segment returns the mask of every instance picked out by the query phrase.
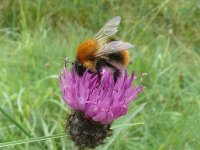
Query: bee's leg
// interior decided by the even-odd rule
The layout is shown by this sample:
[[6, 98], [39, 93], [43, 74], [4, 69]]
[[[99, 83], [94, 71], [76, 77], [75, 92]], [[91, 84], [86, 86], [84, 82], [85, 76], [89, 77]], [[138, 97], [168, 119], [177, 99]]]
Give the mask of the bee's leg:
[[100, 78], [101, 80], [101, 72], [103, 67], [106, 66], [112, 69], [114, 74], [113, 79], [114, 77], [114, 80], [115, 84], [118, 78], [121, 74], [120, 70], [116, 67], [112, 65], [112, 64], [108, 62], [104, 59], [99, 59], [101, 60], [98, 60], [96, 64], [96, 68], [99, 80]]
[[120, 77], [121, 73], [119, 69], [117, 68], [114, 72], [114, 81], [116, 84], [117, 79]]
[[105, 61], [104, 59], [99, 59], [101, 60], [98, 60], [96, 64], [96, 68], [98, 76], [98, 79], [101, 80], [101, 72], [103, 67], [106, 66]]
[[105, 62], [106, 66], [107, 66], [112, 69], [114, 74], [113, 79], [114, 77], [114, 79], [115, 84], [118, 78], [119, 76], [120, 78], [121, 73], [119, 69], [110, 63], [106, 61]]

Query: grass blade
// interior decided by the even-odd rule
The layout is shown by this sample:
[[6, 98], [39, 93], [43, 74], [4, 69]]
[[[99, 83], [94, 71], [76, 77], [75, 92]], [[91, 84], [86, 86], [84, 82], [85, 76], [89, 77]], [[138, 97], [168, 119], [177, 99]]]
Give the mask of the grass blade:
[[67, 136], [65, 133], [61, 133], [63, 134], [59, 134], [48, 136], [38, 137], [32, 138], [21, 140], [14, 141], [2, 143], [0, 143], [0, 148], [6, 147], [19, 145], [22, 144], [37, 142], [46, 140], [50, 139], [61, 138]]
[[[2, 108], [0, 106], [0, 112], [14, 124], [17, 128], [27, 136], [30, 138], [32, 137], [31, 134], [30, 135], [28, 131], [27, 131], [15, 120]], [[38, 145], [41, 149], [45, 149], [44, 148], [39, 142]]]

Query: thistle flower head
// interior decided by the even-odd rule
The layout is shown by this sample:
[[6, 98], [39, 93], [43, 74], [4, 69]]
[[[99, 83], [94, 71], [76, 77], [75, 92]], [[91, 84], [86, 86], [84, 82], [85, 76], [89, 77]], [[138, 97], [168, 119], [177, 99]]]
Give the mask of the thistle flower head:
[[91, 74], [86, 70], [82, 77], [75, 74], [73, 66], [70, 72], [65, 68], [62, 70], [59, 76], [59, 80], [62, 91], [63, 99], [72, 110], [83, 113], [87, 119], [91, 119], [93, 121], [101, 123], [102, 125], [109, 124], [121, 116], [125, 115], [128, 109], [128, 105], [138, 97], [138, 93], [142, 91], [143, 87], [141, 86], [134, 86], [134, 73], [129, 77], [126, 70], [121, 70], [121, 75], [115, 84], [113, 78], [113, 72], [108, 69], [104, 68], [102, 72], [102, 77], [100, 82], [96, 73]]

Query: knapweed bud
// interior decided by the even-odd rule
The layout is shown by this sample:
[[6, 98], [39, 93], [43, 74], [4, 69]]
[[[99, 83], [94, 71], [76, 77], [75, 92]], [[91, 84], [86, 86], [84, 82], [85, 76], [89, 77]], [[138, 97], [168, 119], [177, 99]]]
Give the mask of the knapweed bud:
[[68, 115], [66, 126], [66, 130], [70, 136], [70, 137], [75, 143], [78, 147], [87, 148], [94, 148], [101, 144], [103, 144], [104, 139], [112, 134], [112, 132], [110, 128], [111, 125], [109, 124], [102, 124], [99, 122], [94, 121], [85, 117], [85, 114], [82, 112], [74, 111], [73, 110], [69, 116]]
[[113, 78], [113, 73], [108, 69], [103, 69], [101, 81], [100, 82], [96, 73], [91, 74], [86, 70], [82, 77], [75, 74], [73, 66], [70, 72], [68, 72], [65, 67], [61, 72], [59, 76], [59, 80], [62, 91], [63, 99], [72, 110], [68, 117], [66, 125], [66, 130], [69, 134], [71, 138], [78, 147], [87, 148], [94, 148], [102, 143], [106, 137], [111, 135], [111, 131], [110, 127], [112, 122], [116, 119], [126, 114], [128, 109], [128, 105], [135, 100], [139, 93], [143, 90], [143, 86], [134, 86], [134, 72], [130, 77], [126, 70], [121, 70], [121, 75], [115, 84]]

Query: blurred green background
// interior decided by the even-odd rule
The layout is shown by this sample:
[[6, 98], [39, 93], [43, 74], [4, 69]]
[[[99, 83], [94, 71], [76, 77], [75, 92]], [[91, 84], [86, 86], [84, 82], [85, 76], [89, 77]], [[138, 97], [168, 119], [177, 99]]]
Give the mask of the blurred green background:
[[[127, 68], [131, 71], [133, 68], [136, 74], [147, 71], [148, 75], [142, 80], [146, 90], [140, 95], [136, 102], [131, 104], [128, 115], [117, 120], [114, 124], [114, 135], [108, 139], [104, 146], [97, 147], [101, 150], [107, 149], [112, 150], [196, 150], [200, 148], [200, 32], [200, 0], [123, 0], [97, 1], [89, 0], [85, 1], [77, 0], [72, 1], [68, 0], [1, 0], [0, 3], [0, 149], [7, 150], [13, 149], [17, 150], [26, 149], [34, 150], [41, 149], [55, 150], [56, 149], [69, 150], [73, 148], [73, 145], [64, 134], [64, 127], [66, 115], [69, 110], [62, 100], [61, 91], [58, 83], [57, 76], [60, 70], [63, 66], [63, 62], [58, 58], [68, 56], [70, 60], [74, 60], [76, 47], [86, 39], [92, 37], [108, 19], [118, 15], [122, 17], [122, 21], [119, 27], [119, 31], [114, 37], [134, 44], [137, 47], [131, 51], [132, 55], [132, 64]], [[133, 115], [142, 103], [146, 103], [145, 107], [134, 117]], [[131, 125], [129, 124], [144, 123], [139, 125]]]

